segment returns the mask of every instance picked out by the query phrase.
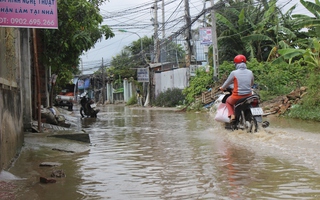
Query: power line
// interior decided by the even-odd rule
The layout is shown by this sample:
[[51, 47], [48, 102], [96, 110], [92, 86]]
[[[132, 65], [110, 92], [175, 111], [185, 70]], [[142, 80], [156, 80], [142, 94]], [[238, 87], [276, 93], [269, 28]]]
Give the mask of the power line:
[[[154, 4], [154, 0], [151, 0], [128, 8], [116, 10], [111, 12], [101, 9], [101, 12], [104, 19], [104, 24], [107, 24], [110, 28], [115, 29], [119, 28], [133, 30], [141, 35], [147, 34], [152, 36], [153, 28], [152, 24], [146, 15], [152, 17], [151, 11], [152, 12], [151, 8]], [[203, 7], [203, 0], [193, 1], [190, 0], [190, 5], [192, 5], [193, 13], [197, 13], [191, 15], [191, 23], [187, 24], [183, 23], [183, 18], [184, 14], [183, 10], [181, 6], [182, 0], [172, 0], [165, 3], [165, 7], [170, 6], [169, 9], [165, 9], [165, 14], [169, 16], [166, 19], [165, 23], [157, 30], [160, 36], [160, 33], [165, 26], [166, 32], [174, 32], [167, 38], [172, 39], [179, 36], [177, 35], [182, 35], [188, 26], [192, 26], [203, 15], [211, 9], [214, 9], [210, 7], [204, 10]], [[90, 51], [96, 52], [103, 49], [110, 47], [111, 45], [118, 44], [119, 47], [122, 40], [131, 36], [130, 36], [120, 38], [121, 39], [106, 45], [103, 47], [91, 50]], [[240, 9], [244, 7], [235, 6], [226, 8], [218, 3], [219, 7], [214, 8], [219, 10], [223, 8], [228, 9]], [[287, 2], [286, 0], [286, 5], [292, 1]], [[255, 2], [256, 5], [260, 2]]]

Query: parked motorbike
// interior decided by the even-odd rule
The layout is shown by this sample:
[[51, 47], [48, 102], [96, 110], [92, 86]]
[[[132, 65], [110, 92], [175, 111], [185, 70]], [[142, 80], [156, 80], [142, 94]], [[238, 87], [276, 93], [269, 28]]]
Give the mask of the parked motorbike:
[[[253, 132], [257, 132], [259, 128], [259, 123], [264, 128], [268, 127], [269, 126], [269, 122], [267, 121], [263, 121], [263, 117], [264, 113], [262, 108], [259, 106], [260, 100], [260, 96], [253, 91], [253, 93], [250, 97], [243, 98], [237, 101], [234, 107], [235, 111], [235, 120], [231, 122], [226, 122], [225, 124], [225, 128], [227, 129], [236, 130], [241, 129], [251, 133]], [[225, 103], [227, 99], [232, 93], [232, 90], [233, 89], [229, 88], [225, 91], [229, 92], [226, 95], [225, 93], [222, 99], [221, 103]]]
[[80, 105], [81, 103], [80, 113], [83, 119], [86, 115], [86, 117], [97, 118], [97, 114], [98, 114], [100, 110], [96, 108], [96, 104], [93, 103], [95, 102], [86, 95], [82, 97], [81, 96]]

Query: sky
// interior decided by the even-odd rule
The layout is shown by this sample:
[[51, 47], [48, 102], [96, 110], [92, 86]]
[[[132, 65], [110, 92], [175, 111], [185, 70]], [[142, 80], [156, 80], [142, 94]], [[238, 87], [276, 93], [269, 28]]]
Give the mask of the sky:
[[[101, 42], [96, 43], [95, 47], [81, 55], [82, 62], [80, 67], [83, 69], [89, 69], [102, 64], [102, 59], [104, 64], [109, 63], [113, 56], [120, 54], [122, 49], [133, 42], [145, 36], [151, 37], [154, 33], [154, 28], [151, 21], [154, 17], [154, 12], [151, 8], [154, 4], [154, 0], [110, 0], [101, 7], [100, 12], [104, 18], [103, 24], [107, 24], [112, 29], [116, 36], [107, 40], [102, 39]], [[174, 32], [179, 30], [184, 24], [184, 0], [164, 0], [165, 6], [164, 13], [167, 26], [166, 25], [165, 35], [170, 35]], [[203, 0], [189, 0], [189, 2], [191, 16], [200, 13], [203, 8]], [[158, 22], [162, 24], [162, 9], [158, 9]], [[130, 32], [118, 32], [119, 29], [126, 30]], [[159, 38], [162, 38], [162, 30], [159, 33]], [[162, 3], [158, 3], [158, 7], [161, 8]], [[180, 19], [181, 23], [178, 23]]]
[[[124, 47], [145, 36], [151, 37], [154, 33], [154, 28], [152, 24], [152, 20], [154, 17], [154, 9], [150, 8], [154, 6], [154, 0], [110, 0], [100, 7], [100, 12], [104, 19], [103, 23], [111, 27], [116, 37], [107, 40], [103, 39], [97, 43], [93, 48], [86, 52], [85, 51], [81, 57], [80, 69], [90, 71], [95, 69], [103, 63], [105, 65], [109, 63], [114, 56], [121, 53], [121, 51]], [[184, 24], [184, 0], [164, 0], [165, 7], [164, 12], [165, 30], [165, 37], [179, 30]], [[308, 12], [300, 5], [299, 0], [278, 0], [278, 6], [284, 6], [284, 11], [296, 4], [298, 5], [294, 13], [306, 14]], [[201, 12], [204, 7], [204, 0], [189, 0], [190, 12], [191, 18]], [[158, 2], [158, 20], [160, 29], [163, 20], [162, 15], [162, 2]], [[163, 37], [163, 31], [158, 31], [159, 38]], [[210, 7], [210, 2], [208, 2], [205, 7]], [[120, 32], [119, 29], [125, 30], [129, 32]]]

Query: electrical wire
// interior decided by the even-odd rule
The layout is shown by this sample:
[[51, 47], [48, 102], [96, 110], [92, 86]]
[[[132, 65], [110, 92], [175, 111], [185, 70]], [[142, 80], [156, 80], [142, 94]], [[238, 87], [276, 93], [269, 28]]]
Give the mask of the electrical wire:
[[[141, 34], [143, 32], [147, 34], [154, 33], [154, 28], [150, 22], [150, 18], [148, 21], [145, 17], [149, 15], [152, 16], [153, 12], [153, 7], [155, 2], [153, 0], [131, 7], [110, 12], [103, 9], [100, 10], [104, 19], [104, 24], [106, 24], [113, 29], [120, 28], [129, 29]], [[189, 0], [190, 9], [196, 10], [192, 13], [199, 13], [191, 16], [191, 24], [187, 24], [183, 23], [184, 11], [181, 5], [184, 0], [172, 0], [169, 2], [165, 3], [166, 8], [170, 5], [171, 7], [169, 9], [165, 9], [165, 16], [169, 15], [157, 31], [158, 32], [158, 36], [162, 34], [161, 30], [162, 31], [165, 27], [165, 31], [173, 33], [166, 38], [172, 39], [176, 38], [183, 33], [186, 29], [190, 27], [204, 14], [212, 9], [213, 7], [210, 7], [206, 9], [203, 9], [203, 0], [193, 1]], [[244, 8], [242, 4], [242, 7], [238, 6], [222, 7], [216, 7], [214, 8], [218, 11], [222, 9], [239, 9]], [[94, 51], [98, 51], [102, 49], [107, 48], [116, 43], [120, 43], [117, 41], [98, 49], [94, 49]], [[293, 1], [291, 0], [289, 1], [285, 1], [285, 4], [280, 8], [284, 7]], [[254, 5], [258, 5], [260, 3], [255, 1]], [[122, 37], [121, 41], [126, 38], [131, 36]], [[84, 66], [90, 67], [90, 65], [85, 64]], [[250, 29], [244, 30], [244, 32], [249, 30], [253, 28], [248, 28]], [[97, 64], [96, 61], [92, 61], [92, 63]], [[172, 4], [177, 3], [176, 6]], [[199, 12], [199, 8], [202, 10]]]

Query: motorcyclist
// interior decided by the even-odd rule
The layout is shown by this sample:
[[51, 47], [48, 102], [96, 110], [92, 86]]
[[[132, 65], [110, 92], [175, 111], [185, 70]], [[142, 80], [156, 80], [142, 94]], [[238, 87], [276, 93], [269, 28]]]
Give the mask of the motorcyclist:
[[235, 104], [239, 99], [247, 97], [251, 95], [252, 95], [252, 90], [251, 88], [254, 82], [254, 78], [253, 74], [251, 70], [247, 69], [246, 62], [246, 57], [243, 55], [238, 55], [234, 57], [234, 62], [236, 69], [230, 73], [227, 79], [224, 83], [220, 88], [220, 90], [224, 91], [225, 90], [232, 84], [234, 85], [233, 91], [231, 96], [228, 97], [226, 101], [226, 105], [228, 110], [228, 117], [230, 118], [231, 122], [235, 120], [234, 107]]
[[93, 109], [91, 106], [92, 103], [93, 105], [93, 102], [87, 95], [86, 93], [81, 99], [80, 104], [81, 104], [80, 113], [82, 117], [82, 118], [86, 116], [93, 118], [96, 118], [97, 117], [97, 113], [101, 110], [97, 109]]

